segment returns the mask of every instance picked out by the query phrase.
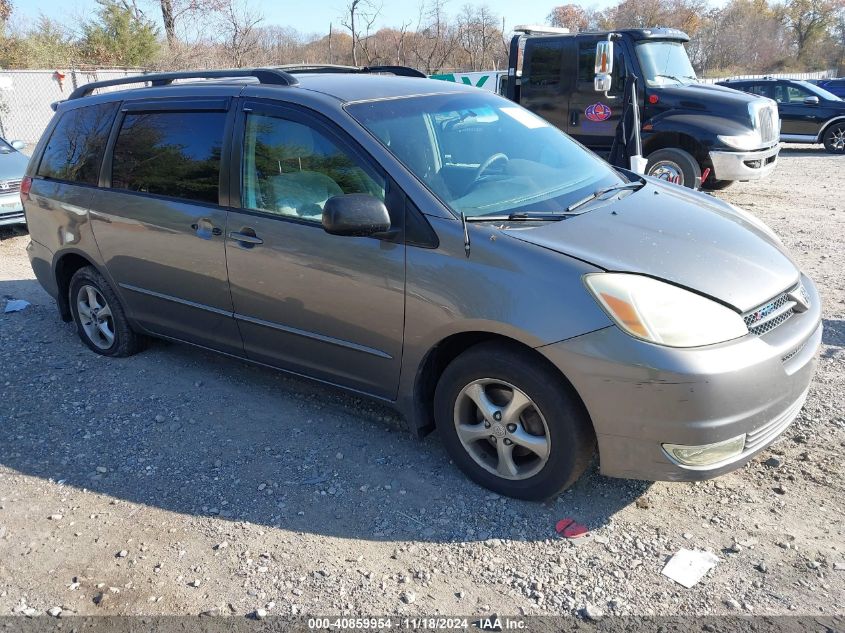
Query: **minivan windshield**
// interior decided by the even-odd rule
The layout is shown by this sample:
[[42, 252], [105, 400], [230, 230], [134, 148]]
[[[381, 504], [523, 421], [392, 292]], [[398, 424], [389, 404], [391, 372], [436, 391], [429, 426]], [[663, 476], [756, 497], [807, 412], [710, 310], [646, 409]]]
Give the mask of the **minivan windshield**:
[[544, 120], [512, 102], [497, 96], [479, 91], [475, 93], [440, 94], [358, 103], [347, 106], [347, 111], [371, 133], [401, 162], [454, 212], [468, 217], [487, 215], [499, 216], [527, 212], [564, 212], [570, 204], [600, 189], [626, 182], [610, 166]]
[[637, 55], [646, 83], [652, 87], [693, 83], [697, 79], [683, 43], [677, 41], [657, 40], [639, 42], [636, 46]]

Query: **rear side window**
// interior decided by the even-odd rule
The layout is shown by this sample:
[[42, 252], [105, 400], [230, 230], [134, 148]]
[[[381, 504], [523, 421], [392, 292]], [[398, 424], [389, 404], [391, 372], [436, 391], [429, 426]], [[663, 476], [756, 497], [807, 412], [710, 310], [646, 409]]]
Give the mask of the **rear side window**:
[[768, 84], [749, 84], [742, 87], [745, 91], [753, 94], [768, 97], [770, 97], [771, 93], [771, 86]]
[[208, 203], [218, 203], [220, 163], [226, 112], [143, 112], [126, 114], [114, 147], [112, 169], [112, 188], [167, 196]]
[[112, 122], [119, 103], [105, 103], [96, 105], [84, 106], [65, 112], [52, 132], [40, 162], [37, 175], [42, 177], [94, 185], [98, 183], [99, 171]]
[[543, 40], [542, 38], [534, 41], [529, 41], [528, 48], [530, 55], [527, 83], [532, 86], [557, 87], [561, 81], [563, 40]]

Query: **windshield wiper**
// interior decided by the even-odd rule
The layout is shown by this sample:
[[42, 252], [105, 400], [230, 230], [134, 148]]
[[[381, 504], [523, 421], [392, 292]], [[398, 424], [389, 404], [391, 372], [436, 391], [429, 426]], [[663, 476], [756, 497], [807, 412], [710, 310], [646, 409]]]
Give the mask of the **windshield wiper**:
[[506, 215], [487, 215], [471, 216], [465, 217], [465, 222], [483, 222], [498, 221], [502, 222], [509, 221], [558, 221], [574, 215], [579, 215], [578, 213], [562, 212], [525, 211], [527, 212], [517, 212]]
[[567, 207], [566, 211], [569, 215], [576, 209], [600, 197], [601, 196], [611, 192], [643, 187], [645, 183], [644, 181], [637, 181], [616, 185], [599, 190], [580, 200], [573, 203]]
[[683, 84], [683, 83], [682, 79], [674, 75], [664, 74], [656, 74], [655, 77], [663, 77], [671, 79], [679, 83]]

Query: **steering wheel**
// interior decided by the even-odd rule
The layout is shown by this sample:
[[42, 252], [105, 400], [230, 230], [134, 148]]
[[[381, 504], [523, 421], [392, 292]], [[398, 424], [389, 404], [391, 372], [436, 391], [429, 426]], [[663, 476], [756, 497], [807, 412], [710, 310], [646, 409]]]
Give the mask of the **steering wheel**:
[[489, 170], [491, 166], [499, 162], [503, 161], [507, 163], [509, 159], [508, 156], [503, 153], [495, 153], [482, 162], [476, 170], [472, 181], [472, 185], [476, 184], [485, 173], [485, 172]]

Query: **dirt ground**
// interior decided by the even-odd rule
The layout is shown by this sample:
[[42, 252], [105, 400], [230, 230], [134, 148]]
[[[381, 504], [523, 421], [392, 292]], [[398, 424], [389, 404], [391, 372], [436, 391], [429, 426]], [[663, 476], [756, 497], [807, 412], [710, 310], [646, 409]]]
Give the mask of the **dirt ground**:
[[[261, 608], [272, 614], [580, 614], [695, 615], [727, 613], [845, 615], [845, 484], [842, 455], [845, 437], [845, 156], [829, 156], [813, 146], [785, 148], [774, 176], [761, 183], [740, 183], [718, 195], [766, 220], [823, 293], [825, 330], [818, 373], [803, 413], [777, 443], [740, 471], [701, 484], [650, 483], [603, 478], [594, 468], [558, 500], [542, 504], [503, 499], [471, 483], [451, 465], [436, 435], [415, 442], [391, 410], [334, 390], [189, 347], [160, 342], [130, 359], [104, 359], [87, 350], [35, 281], [25, 254], [26, 233], [2, 229], [0, 248], [0, 298], [24, 298], [33, 304], [22, 312], [0, 315], [0, 614], [108, 614], [211, 614], [246, 616]], [[660, 574], [668, 558], [682, 548], [711, 550], [720, 561], [699, 584], [688, 590]], [[577, 546], [555, 536], [555, 522], [569, 516], [593, 529], [591, 539]]]

